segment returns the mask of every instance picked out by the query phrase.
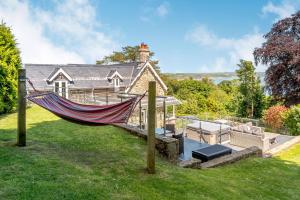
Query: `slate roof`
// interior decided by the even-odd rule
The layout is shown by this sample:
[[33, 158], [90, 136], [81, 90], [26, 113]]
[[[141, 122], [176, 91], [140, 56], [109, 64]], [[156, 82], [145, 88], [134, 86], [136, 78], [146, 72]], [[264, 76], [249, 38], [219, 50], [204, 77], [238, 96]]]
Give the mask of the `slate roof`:
[[32, 82], [37, 89], [44, 90], [54, 88], [46, 82], [61, 68], [73, 79], [73, 83], [69, 85], [69, 88], [108, 88], [113, 87], [113, 83], [108, 80], [109, 75], [110, 75], [116, 71], [123, 77], [122, 81], [120, 83], [120, 87], [128, 87], [132, 81], [138, 74], [142, 68], [139, 63], [126, 63], [122, 64], [105, 65], [77, 64], [66, 64], [62, 65], [52, 64], [25, 64], [26, 74], [27, 76]]
[[111, 70], [107, 76], [109, 78], [111, 78], [116, 71], [115, 69], [113, 70]]
[[[47, 78], [48, 79], [49, 79], [58, 71], [59, 71], [60, 68], [58, 67], [57, 66]], [[28, 71], [28, 70], [27, 69], [27, 71]]]

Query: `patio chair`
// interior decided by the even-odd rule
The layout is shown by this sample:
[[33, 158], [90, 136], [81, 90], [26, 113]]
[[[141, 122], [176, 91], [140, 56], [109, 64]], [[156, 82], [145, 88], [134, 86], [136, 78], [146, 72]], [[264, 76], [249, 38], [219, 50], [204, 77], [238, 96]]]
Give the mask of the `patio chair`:
[[166, 130], [170, 131], [170, 132], [175, 134], [176, 131], [175, 124], [166, 124]]
[[175, 134], [171, 136], [179, 141], [179, 154], [184, 153], [184, 140], [183, 133], [179, 133], [181, 134]]

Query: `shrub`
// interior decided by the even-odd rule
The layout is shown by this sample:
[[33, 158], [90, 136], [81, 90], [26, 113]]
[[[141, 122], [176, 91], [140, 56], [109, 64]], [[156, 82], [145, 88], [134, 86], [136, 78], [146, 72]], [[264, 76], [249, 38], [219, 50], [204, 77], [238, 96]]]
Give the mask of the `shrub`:
[[287, 109], [285, 106], [278, 105], [274, 106], [273, 106], [266, 110], [263, 116], [263, 118], [266, 124], [268, 125], [272, 128], [282, 128], [283, 126], [283, 113], [288, 110]]
[[15, 108], [17, 99], [17, 70], [21, 67], [21, 63], [20, 52], [18, 48], [14, 37], [12, 33], [10, 28], [6, 26], [6, 24], [2, 22], [0, 25], [0, 114], [11, 112]]
[[289, 134], [294, 135], [300, 135], [300, 103], [298, 106], [294, 106], [289, 109], [284, 115], [284, 125], [288, 130]]

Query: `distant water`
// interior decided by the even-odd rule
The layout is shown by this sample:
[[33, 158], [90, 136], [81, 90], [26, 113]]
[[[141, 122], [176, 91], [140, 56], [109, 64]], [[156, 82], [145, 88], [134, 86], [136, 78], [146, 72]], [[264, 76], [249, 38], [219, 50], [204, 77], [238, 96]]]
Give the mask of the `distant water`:
[[[200, 80], [205, 77], [206, 77], [211, 80], [214, 84], [218, 84], [223, 81], [226, 80], [230, 81], [231, 80], [238, 79], [238, 78], [234, 72], [219, 72], [215, 73], [167, 73], [165, 74], [170, 75], [175, 78], [179, 80], [187, 79], [192, 78], [196, 80]], [[265, 73], [263, 72], [257, 72], [257, 74], [260, 78], [261, 82], [261, 86], [262, 84], [264, 87], [265, 83], [264, 79]]]
[[[208, 78], [212, 80], [214, 84], [218, 84], [225, 80], [231, 81], [230, 80], [238, 79], [238, 77], [236, 76], [232, 76], [228, 77], [210, 77]], [[265, 85], [264, 77], [260, 77], [262, 87], [263, 86]]]
[[233, 77], [209, 77], [213, 82], [214, 84], [218, 84], [223, 81], [228, 80], [228, 81], [233, 80], [239, 78], [235, 76], [231, 76]]

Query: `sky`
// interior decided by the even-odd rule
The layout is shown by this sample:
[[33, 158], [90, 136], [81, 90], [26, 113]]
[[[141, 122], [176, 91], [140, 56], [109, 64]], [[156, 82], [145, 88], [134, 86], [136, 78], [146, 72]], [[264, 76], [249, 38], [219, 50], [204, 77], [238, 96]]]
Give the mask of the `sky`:
[[[194, 0], [143, 0], [27, 0], [0, 0], [0, 19], [10, 26], [15, 36], [20, 49], [23, 63], [55, 64], [84, 63], [92, 64], [114, 51], [119, 51], [123, 46], [140, 44], [142, 42], [146, 43], [155, 54], [155, 59], [160, 60], [159, 64], [163, 72], [183, 73], [218, 72], [231, 72], [236, 70], [240, 59], [253, 60], [253, 51], [255, 47], [260, 47], [264, 40], [263, 35], [267, 33], [275, 22], [291, 15], [300, 9], [300, 0]], [[267, 67], [259, 64], [256, 68], [260, 72], [266, 71]]]

